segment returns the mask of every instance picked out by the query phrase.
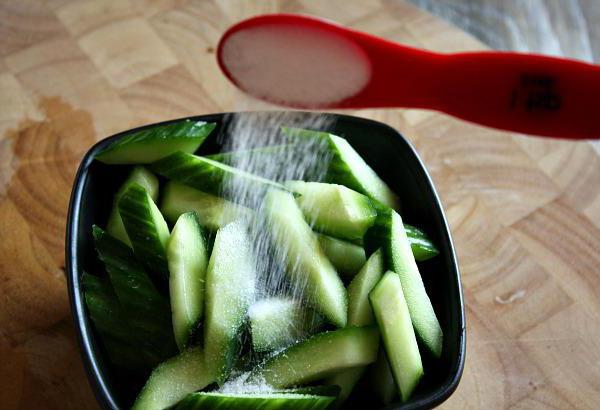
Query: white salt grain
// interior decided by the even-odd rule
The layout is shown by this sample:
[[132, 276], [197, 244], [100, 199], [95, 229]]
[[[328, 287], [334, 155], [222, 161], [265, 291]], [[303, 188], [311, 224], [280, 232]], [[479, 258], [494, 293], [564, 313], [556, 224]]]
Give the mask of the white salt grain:
[[363, 50], [355, 44], [344, 37], [318, 28], [300, 28], [282, 24], [273, 24], [238, 31], [231, 35], [224, 45], [222, 52], [223, 62], [238, 85], [247, 92], [255, 96], [269, 101], [307, 107], [316, 107], [341, 101], [358, 93], [367, 85], [371, 75], [371, 69], [369, 61]]

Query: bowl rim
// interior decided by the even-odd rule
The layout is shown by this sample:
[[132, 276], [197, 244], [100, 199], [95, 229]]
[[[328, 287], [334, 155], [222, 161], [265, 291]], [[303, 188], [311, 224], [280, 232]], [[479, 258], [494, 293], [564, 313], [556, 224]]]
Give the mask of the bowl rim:
[[[97, 400], [102, 408], [120, 409], [103, 376], [92, 341], [91, 325], [85, 322], [86, 310], [80, 278], [82, 270], [77, 253], [78, 241], [77, 232], [81, 211], [81, 203], [89, 169], [97, 153], [113, 142], [131, 133], [157, 126], [186, 120], [197, 121], [221, 121], [229, 115], [236, 114], [269, 113], [276, 114], [290, 111], [256, 111], [226, 112], [189, 116], [144, 125], [116, 133], [97, 142], [84, 155], [76, 173], [70, 198], [66, 224], [65, 249], [65, 267], [72, 320], [74, 324], [87, 378]], [[433, 393], [407, 404], [392, 403], [386, 408], [408, 410], [433, 408], [448, 399], [457, 388], [463, 374], [466, 356], [466, 332], [464, 299], [461, 276], [455, 249], [447, 219], [437, 191], [429, 173], [413, 144], [400, 132], [388, 124], [367, 118], [344, 114], [324, 112], [294, 111], [300, 114], [333, 116], [335, 119], [342, 118], [351, 122], [360, 122], [380, 128], [386, 128], [394, 134], [400, 142], [410, 151], [423, 172], [427, 184], [433, 195], [435, 209], [440, 217], [454, 272], [453, 279], [456, 283], [458, 291], [458, 305], [461, 311], [458, 316], [459, 342], [457, 359], [451, 364], [450, 375]]]

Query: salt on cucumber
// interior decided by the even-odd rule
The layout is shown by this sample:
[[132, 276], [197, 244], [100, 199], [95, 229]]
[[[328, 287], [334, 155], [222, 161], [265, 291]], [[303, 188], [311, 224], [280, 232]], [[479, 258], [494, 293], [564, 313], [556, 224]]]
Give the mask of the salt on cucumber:
[[331, 152], [332, 156], [328, 169], [326, 178], [326, 182], [344, 185], [354, 190], [364, 194], [394, 209], [399, 209], [400, 202], [398, 197], [353, 148], [346, 139], [326, 132], [322, 132], [285, 127], [281, 129], [286, 135], [302, 138], [317, 138], [326, 141]]
[[159, 280], [165, 280], [169, 277], [168, 263], [166, 255], [166, 247], [170, 234], [168, 226], [158, 208], [144, 187], [136, 183], [130, 184], [120, 198], [118, 204], [119, 211], [128, 236], [131, 241], [135, 253], [149, 271], [153, 272], [157, 275]]
[[322, 250], [333, 265], [339, 274], [345, 278], [353, 278], [366, 262], [366, 255], [363, 247], [354, 243], [343, 240], [322, 234], [316, 234]]
[[94, 243], [100, 260], [104, 262], [109, 278], [120, 305], [125, 318], [133, 333], [137, 335], [136, 341], [144, 352], [149, 364], [154, 365], [173, 354], [176, 349], [173, 335], [169, 302], [160, 294], [151, 280], [137, 260], [130, 248], [122, 242], [112, 237], [97, 226], [93, 226]]
[[295, 149], [295, 145], [291, 144], [277, 144], [235, 151], [223, 152], [204, 156], [209, 159], [227, 164], [245, 170], [245, 166], [252, 165], [252, 171], [256, 171], [257, 164], [269, 164], [269, 170], [275, 169], [284, 166], [286, 160], [289, 160], [290, 156], [294, 154]]
[[177, 405], [176, 410], [228, 409], [261, 410], [326, 410], [334, 400], [334, 397], [303, 394], [285, 393], [251, 394], [208, 392], [200, 392], [189, 395]]
[[315, 313], [302, 307], [299, 302], [287, 297], [270, 297], [253, 303], [248, 312], [252, 341], [252, 345], [255, 351], [260, 352], [273, 351], [286, 347], [307, 337], [319, 326], [321, 320]]
[[275, 388], [282, 388], [300, 385], [322, 379], [349, 368], [368, 365], [376, 360], [379, 341], [379, 333], [376, 326], [367, 326], [365, 327], [350, 327], [328, 332], [320, 333], [304, 341], [290, 347], [270, 358], [251, 374], [249, 378], [250, 381], [263, 381]]
[[389, 209], [378, 214], [376, 224], [365, 234], [365, 245], [367, 250], [382, 247], [388, 269], [397, 273], [400, 279], [412, 321], [417, 337], [434, 357], [439, 358], [442, 351], [443, 333], [429, 297], [426, 290], [408, 240], [401, 216], [393, 210]]
[[370, 293], [370, 301], [382, 336], [383, 342], [393, 375], [403, 402], [409, 399], [424, 373], [420, 354], [408, 307], [404, 295], [399, 275], [389, 270]]
[[152, 200], [156, 202], [158, 198], [159, 184], [157, 177], [144, 167], [140, 166], [135, 166], [125, 181], [116, 193], [113, 207], [109, 216], [106, 229], [107, 233], [122, 241], [131, 247], [132, 246], [122, 221], [118, 208], [118, 202], [121, 196], [131, 184], [136, 183], [144, 187], [152, 199]]
[[256, 264], [253, 257], [250, 240], [245, 226], [240, 220], [229, 224], [218, 230], [215, 239], [206, 274], [205, 291], [205, 309], [204, 338], [206, 357], [216, 368], [217, 374], [216, 380], [221, 386], [227, 378], [237, 357], [238, 349], [238, 337], [254, 295], [256, 276]]
[[316, 230], [335, 237], [351, 240], [362, 239], [368, 228], [373, 225], [377, 214], [368, 197], [342, 185], [315, 182], [293, 181], [287, 181], [285, 184], [287, 188], [296, 193], [300, 194], [296, 199], [307, 220]]
[[96, 155], [96, 159], [107, 164], [146, 164], [151, 163], [174, 152], [180, 151], [194, 153], [215, 127], [216, 123], [208, 123], [185, 120], [162, 125], [147, 127], [118, 139]]
[[202, 226], [214, 231], [239, 218], [249, 217], [251, 210], [243, 206], [239, 205], [217, 196], [197, 190], [186, 185], [173, 181], [168, 181], [163, 190], [162, 199], [160, 209], [167, 220], [174, 224], [182, 213], [193, 211], [198, 215], [199, 222]]
[[[384, 264], [382, 254], [380, 249], [372, 254], [364, 266], [348, 286], [348, 298], [349, 302], [348, 317], [348, 326], [365, 326], [374, 324], [375, 320], [372, 311], [369, 300], [369, 294], [381, 278], [384, 272]], [[351, 369], [345, 370], [327, 379], [325, 384], [340, 386], [341, 390], [339, 399], [343, 402], [348, 398], [355, 386], [361, 378], [366, 369], [364, 366]]]
[[162, 410], [176, 404], [190, 394], [204, 388], [215, 381], [216, 377], [215, 370], [207, 360], [199, 346], [185, 351], [161, 364], [153, 371], [138, 396], [131, 410]]
[[194, 212], [190, 212], [181, 215], [174, 227], [167, 245], [167, 256], [170, 274], [169, 279], [169, 286], [173, 327], [176, 342], [181, 352], [186, 347], [192, 331], [202, 317], [204, 305], [204, 285], [209, 256], [208, 245], [205, 235]]
[[249, 200], [245, 196], [233, 195], [228, 188], [243, 186], [249, 192], [264, 192], [270, 188], [286, 189], [281, 184], [207, 158], [182, 152], [178, 152], [152, 164], [151, 170], [169, 179], [177, 181], [196, 189], [215, 195], [223, 195], [228, 199], [239, 201]]
[[309, 303], [327, 320], [339, 327], [345, 327], [347, 320], [347, 295], [345, 287], [333, 266], [322, 251], [315, 234], [305, 220], [292, 194], [281, 190], [272, 189], [267, 192], [262, 208], [262, 214], [266, 220], [266, 224], [273, 241], [277, 245], [284, 257], [287, 265], [286, 274], [291, 283], [305, 289], [304, 295]]

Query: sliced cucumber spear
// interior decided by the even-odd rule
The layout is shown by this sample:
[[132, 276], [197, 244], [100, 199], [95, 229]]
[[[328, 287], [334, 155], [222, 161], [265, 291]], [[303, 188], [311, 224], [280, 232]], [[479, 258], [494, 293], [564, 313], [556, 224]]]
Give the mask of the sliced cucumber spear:
[[135, 253], [148, 270], [157, 274], [160, 280], [166, 280], [169, 275], [168, 264], [166, 254], [166, 245], [170, 235], [168, 226], [162, 215], [147, 191], [140, 185], [135, 183], [128, 186], [118, 202], [119, 211], [128, 236], [131, 241]]
[[105, 264], [110, 280], [128, 323], [133, 333], [137, 335], [136, 341], [140, 343], [140, 348], [147, 352], [148, 362], [154, 365], [168, 357], [175, 351], [169, 303], [158, 291], [135, 257], [132, 250], [122, 242], [112, 237], [97, 226], [93, 226], [93, 233], [95, 245], [99, 258]]
[[194, 211], [198, 216], [199, 221], [202, 226], [215, 231], [221, 227], [233, 221], [242, 217], [249, 217], [251, 210], [243, 206], [239, 205], [217, 196], [203, 192], [174, 181], [169, 181], [164, 187], [160, 209], [167, 220], [172, 223], [176, 222], [180, 215], [186, 212]]
[[443, 337], [442, 330], [430, 300], [427, 294], [406, 234], [402, 220], [399, 214], [389, 208], [386, 212], [381, 212], [378, 216], [376, 223], [365, 235], [365, 243], [367, 250], [382, 247], [387, 267], [397, 273], [400, 279], [416, 335], [426, 348], [437, 358], [441, 356]]
[[215, 240], [206, 275], [204, 340], [207, 360], [217, 368], [217, 382], [221, 385], [226, 380], [237, 357], [238, 349], [238, 337], [255, 292], [256, 266], [253, 258], [250, 240], [246, 231], [246, 226], [240, 220], [229, 224], [218, 230]]
[[[381, 250], [379, 250], [372, 254], [364, 266], [348, 286], [348, 298], [349, 302], [348, 321], [348, 326], [365, 326], [374, 324], [375, 320], [372, 311], [369, 300], [369, 294], [381, 278], [384, 272], [384, 263]], [[364, 373], [366, 368], [364, 366], [342, 371], [327, 379], [325, 384], [341, 386], [340, 398], [342, 402], [347, 399], [356, 384], [360, 379]]]
[[145, 188], [152, 200], [156, 202], [158, 198], [159, 183], [157, 177], [145, 168], [141, 166], [135, 166], [126, 180], [119, 189], [115, 196], [114, 204], [109, 217], [106, 229], [107, 233], [122, 241], [131, 247], [132, 246], [122, 221], [118, 208], [118, 202], [121, 197], [128, 187], [134, 183], [138, 184]]
[[341, 185], [313, 182], [289, 181], [284, 184], [292, 191], [301, 194], [296, 199], [306, 219], [315, 229], [331, 236], [351, 240], [361, 240], [369, 227], [373, 225], [377, 214], [368, 197]]
[[345, 139], [326, 132], [321, 132], [284, 127], [282, 130], [286, 135], [302, 138], [319, 138], [326, 141], [332, 154], [331, 161], [327, 172], [326, 181], [331, 183], [340, 184], [366, 195], [394, 209], [399, 209], [400, 203], [399, 198], [352, 147]]
[[394, 380], [386, 354], [384, 346], [380, 346], [378, 357], [376, 362], [370, 366], [367, 375], [368, 384], [370, 389], [381, 403], [388, 406], [398, 394], [398, 389]]
[[195, 213], [189, 212], [180, 216], [172, 231], [167, 247], [167, 255], [170, 275], [169, 280], [169, 285], [173, 326], [175, 339], [181, 352], [186, 347], [192, 331], [202, 317], [204, 305], [204, 283], [209, 256], [206, 238]]
[[353, 278], [366, 262], [366, 256], [364, 248], [362, 246], [346, 241], [322, 234], [317, 234], [319, 243], [323, 251], [335, 268], [339, 274], [346, 278]]
[[286, 274], [292, 285], [304, 289], [304, 296], [315, 309], [319, 313], [330, 322], [339, 327], [345, 327], [347, 320], [347, 296], [345, 287], [334, 268], [321, 249], [315, 234], [305, 220], [292, 194], [284, 191], [272, 189], [267, 192], [262, 208], [262, 212], [266, 219], [266, 226], [269, 230], [273, 241], [279, 248], [287, 264]]
[[180, 402], [176, 408], [178, 410], [226, 409], [263, 410], [325, 410], [333, 402], [335, 398], [330, 396], [320, 396], [303, 394], [283, 393], [255, 394], [241, 394], [210, 392], [198, 392], [190, 395]]
[[370, 294], [370, 300], [382, 337], [393, 375], [403, 402], [406, 401], [411, 395], [424, 373], [419, 351], [407, 304], [404, 295], [399, 275], [388, 270]]
[[248, 311], [252, 340], [252, 344], [255, 351], [260, 352], [277, 350], [288, 346], [305, 338], [313, 332], [319, 325], [321, 321], [319, 318], [315, 318], [314, 312], [303, 309], [299, 303], [290, 298], [282, 297], [272, 297], [254, 302]]
[[257, 192], [263, 192], [270, 188], [285, 189], [282, 185], [269, 180], [232, 167], [228, 165], [206, 158], [182, 152], [177, 152], [153, 164], [152, 169], [158, 174], [210, 194], [230, 196], [228, 199], [244, 202], [245, 198], [235, 195], [231, 196], [226, 188], [229, 184], [246, 187], [248, 191]]
[[269, 163], [269, 170], [284, 166], [284, 161], [289, 159], [290, 156], [293, 155], [295, 145], [291, 144], [280, 144], [260, 147], [250, 149], [218, 153], [205, 156], [206, 158], [244, 169], [244, 165], [252, 165], [254, 172], [256, 165]]
[[420, 229], [408, 224], [404, 224], [405, 230], [414, 256], [416, 261], [424, 261], [432, 258], [438, 255], [439, 251], [425, 233]]
[[283, 388], [307, 383], [330, 376], [344, 369], [370, 364], [376, 360], [379, 340], [379, 333], [375, 325], [365, 327], [351, 327], [329, 332], [320, 333], [302, 342], [290, 347], [273, 357], [269, 359], [250, 375], [249, 381], [263, 381], [275, 388]]
[[161, 364], [153, 371], [134, 403], [132, 410], [162, 410], [174, 405], [191, 393], [202, 389], [215, 381], [216, 377], [214, 369], [206, 359], [201, 349], [197, 347], [185, 351]]
[[186, 120], [163, 125], [148, 127], [118, 139], [100, 152], [96, 157], [99, 161], [109, 164], [146, 164], [151, 163], [174, 152], [180, 151], [194, 153], [215, 127], [214, 123], [197, 122]]
[[90, 317], [94, 323], [96, 329], [100, 335], [112, 364], [133, 370], [143, 370], [149, 366], [145, 357], [136, 342], [137, 336], [129, 325], [122, 309], [109, 281], [105, 278], [85, 273], [81, 277], [85, 293], [85, 300], [89, 311]]

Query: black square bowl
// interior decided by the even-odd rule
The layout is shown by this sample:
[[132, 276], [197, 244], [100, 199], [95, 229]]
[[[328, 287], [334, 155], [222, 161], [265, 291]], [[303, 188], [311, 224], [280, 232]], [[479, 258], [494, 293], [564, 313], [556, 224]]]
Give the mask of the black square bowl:
[[[405, 403], [393, 403], [387, 408], [398, 409], [421, 409], [432, 408], [447, 399], [456, 389], [463, 371], [465, 356], [465, 328], [464, 309], [459, 269], [448, 226], [441, 203], [428, 173], [413, 147], [399, 132], [385, 124], [366, 119], [344, 115], [326, 114], [334, 125], [328, 131], [346, 138], [349, 142], [402, 199], [402, 220], [424, 229], [438, 246], [441, 255], [418, 265], [444, 333], [443, 353], [440, 360], [432, 360], [424, 357], [425, 377], [409, 401]], [[71, 309], [88, 378], [101, 407], [115, 409], [128, 408], [143, 381], [117, 371], [111, 367], [101, 342], [87, 313], [81, 281], [83, 271], [96, 272], [101, 268], [95, 254], [91, 233], [92, 224], [105, 225], [114, 194], [127, 175], [128, 166], [108, 166], [94, 160], [95, 155], [104, 147], [132, 131], [126, 131], [101, 141], [89, 150], [82, 161], [76, 176], [69, 207], [66, 238], [66, 262]], [[201, 148], [201, 152], [217, 152], [219, 148], [218, 137], [226, 129], [230, 114], [213, 114], [189, 118], [193, 120], [218, 123], [213, 133]], [[371, 399], [359, 391], [350, 402], [358, 408], [374, 408]], [[301, 113], [308, 118], [319, 114]], [[152, 124], [138, 129], [156, 126]]]

